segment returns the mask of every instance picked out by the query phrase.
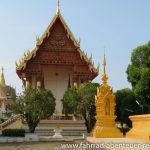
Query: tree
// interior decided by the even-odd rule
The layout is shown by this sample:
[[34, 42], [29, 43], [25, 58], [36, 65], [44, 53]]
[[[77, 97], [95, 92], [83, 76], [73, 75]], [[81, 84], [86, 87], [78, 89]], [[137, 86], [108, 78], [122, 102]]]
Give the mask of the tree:
[[85, 123], [87, 127], [87, 131], [90, 132], [92, 129], [95, 123], [95, 117], [96, 113], [95, 104], [95, 96], [97, 92], [97, 87], [99, 87], [99, 84], [97, 83], [82, 83], [78, 88], [74, 87], [71, 88], [67, 90], [64, 96], [63, 101], [64, 106], [66, 114], [67, 113], [74, 113], [76, 115], [80, 114], [81, 115], [82, 115], [85, 120]]
[[[116, 121], [120, 122], [122, 127], [124, 123], [128, 125], [128, 127], [132, 128], [132, 123], [130, 119], [128, 118], [131, 114], [132, 115], [138, 114], [138, 106], [136, 102], [135, 95], [133, 91], [130, 89], [126, 88], [121, 90], [116, 91], [115, 95], [116, 97], [116, 114], [117, 116]], [[129, 131], [127, 130], [122, 128], [122, 132], [125, 134], [124, 132]]]
[[[131, 64], [129, 64], [127, 70], [128, 80], [131, 84], [133, 88], [133, 90], [136, 96], [136, 98], [142, 105], [149, 106], [150, 108], [150, 42], [147, 43], [147, 44], [140, 46], [133, 50], [131, 58]], [[145, 113], [149, 113], [147, 110]]]
[[116, 97], [116, 114], [117, 116], [116, 121], [121, 121], [131, 127], [131, 125], [129, 119], [127, 117], [131, 114], [137, 114], [137, 105], [134, 92], [130, 89], [127, 88], [123, 89], [116, 91], [115, 95]]
[[76, 115], [77, 106], [78, 106], [81, 101], [81, 100], [80, 96], [78, 92], [78, 88], [74, 87], [70, 88], [65, 92], [63, 99], [63, 105], [65, 110], [64, 111], [67, 117], [68, 114], [72, 114]]
[[16, 113], [22, 114], [25, 118], [27, 122], [29, 128], [29, 132], [34, 133], [36, 127], [42, 118], [43, 119], [50, 117], [53, 113], [55, 109], [55, 99], [51, 91], [43, 89], [38, 89], [40, 88], [34, 89], [30, 87], [25, 89], [22, 96], [12, 104], [11, 103], [10, 109], [11, 109]]
[[79, 113], [82, 114], [83, 117], [85, 121], [85, 123], [87, 127], [87, 131], [90, 132], [93, 128], [95, 124], [96, 120], [95, 118], [96, 114], [95, 100], [95, 96], [97, 93], [97, 89], [100, 85], [97, 83], [84, 83], [79, 86], [79, 94], [82, 100], [80, 104], [79, 104], [77, 108]]

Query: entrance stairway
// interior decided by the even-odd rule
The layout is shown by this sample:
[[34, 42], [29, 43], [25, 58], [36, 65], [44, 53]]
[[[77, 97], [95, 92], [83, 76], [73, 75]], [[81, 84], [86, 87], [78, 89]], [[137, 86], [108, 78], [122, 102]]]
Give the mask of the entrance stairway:
[[19, 115], [15, 115], [11, 117], [7, 120], [4, 122], [0, 124], [0, 130], [6, 129], [17, 128], [21, 128], [22, 124], [22, 115], [18, 114]]
[[[54, 134], [54, 130], [59, 123], [61, 130], [62, 128], [62, 135], [65, 136], [82, 136], [82, 135], [87, 133], [86, 127], [83, 120], [75, 120], [77, 121], [71, 120], [41, 120], [37, 127], [36, 128], [35, 133], [36, 133], [41, 136], [49, 136], [47, 135], [53, 136]], [[28, 132], [28, 127], [26, 123], [24, 123], [24, 127], [22, 128], [25, 128], [26, 132]]]
[[[75, 120], [70, 118], [70, 120], [53, 120], [54, 118], [50, 120], [41, 120], [37, 127], [36, 128], [35, 133], [36, 133], [41, 136], [53, 136], [54, 134], [54, 129], [59, 125], [62, 131], [62, 135], [65, 136], [82, 136], [82, 135], [87, 133], [86, 127], [84, 123], [84, 120]], [[9, 129], [11, 129], [22, 128], [26, 130], [26, 132], [29, 132], [28, 126], [26, 122], [24, 121], [23, 120], [22, 115], [15, 115], [6, 121], [1, 124], [0, 125], [0, 130]], [[60, 119], [59, 117], [58, 119]]]

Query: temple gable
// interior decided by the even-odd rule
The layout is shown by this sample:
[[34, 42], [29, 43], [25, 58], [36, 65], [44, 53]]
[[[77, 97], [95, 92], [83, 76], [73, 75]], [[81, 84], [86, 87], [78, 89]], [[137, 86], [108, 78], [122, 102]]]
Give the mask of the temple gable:
[[43, 50], [48, 51], [75, 51], [76, 48], [72, 42], [67, 35], [68, 34], [63, 25], [60, 19], [58, 18], [53, 26], [50, 30], [50, 32], [49, 30], [50, 34], [48, 38], [47, 37], [43, 43], [40, 48]]

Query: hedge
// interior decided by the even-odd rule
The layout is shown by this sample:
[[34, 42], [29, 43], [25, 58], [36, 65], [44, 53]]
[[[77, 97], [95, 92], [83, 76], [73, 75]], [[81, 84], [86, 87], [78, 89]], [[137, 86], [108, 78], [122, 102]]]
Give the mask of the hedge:
[[9, 137], [24, 137], [25, 135], [25, 130], [23, 129], [6, 129], [2, 130], [2, 136]]

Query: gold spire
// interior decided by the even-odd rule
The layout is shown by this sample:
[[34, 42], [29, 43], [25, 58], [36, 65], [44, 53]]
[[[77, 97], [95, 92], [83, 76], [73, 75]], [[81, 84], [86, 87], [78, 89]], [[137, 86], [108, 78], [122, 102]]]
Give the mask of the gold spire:
[[103, 72], [102, 79], [103, 83], [107, 83], [108, 78], [106, 72], [106, 62], [105, 49], [104, 50], [104, 54], [103, 61], [102, 66], [103, 64]]
[[57, 0], [57, 9], [56, 13], [59, 14], [60, 12], [60, 2], [61, 1]]
[[106, 59], [105, 52], [105, 48], [104, 50], [103, 63], [102, 62], [103, 68], [103, 75], [106, 74]]
[[0, 85], [1, 85], [5, 86], [5, 82], [4, 73], [4, 68], [2, 66], [2, 72], [0, 78]]

